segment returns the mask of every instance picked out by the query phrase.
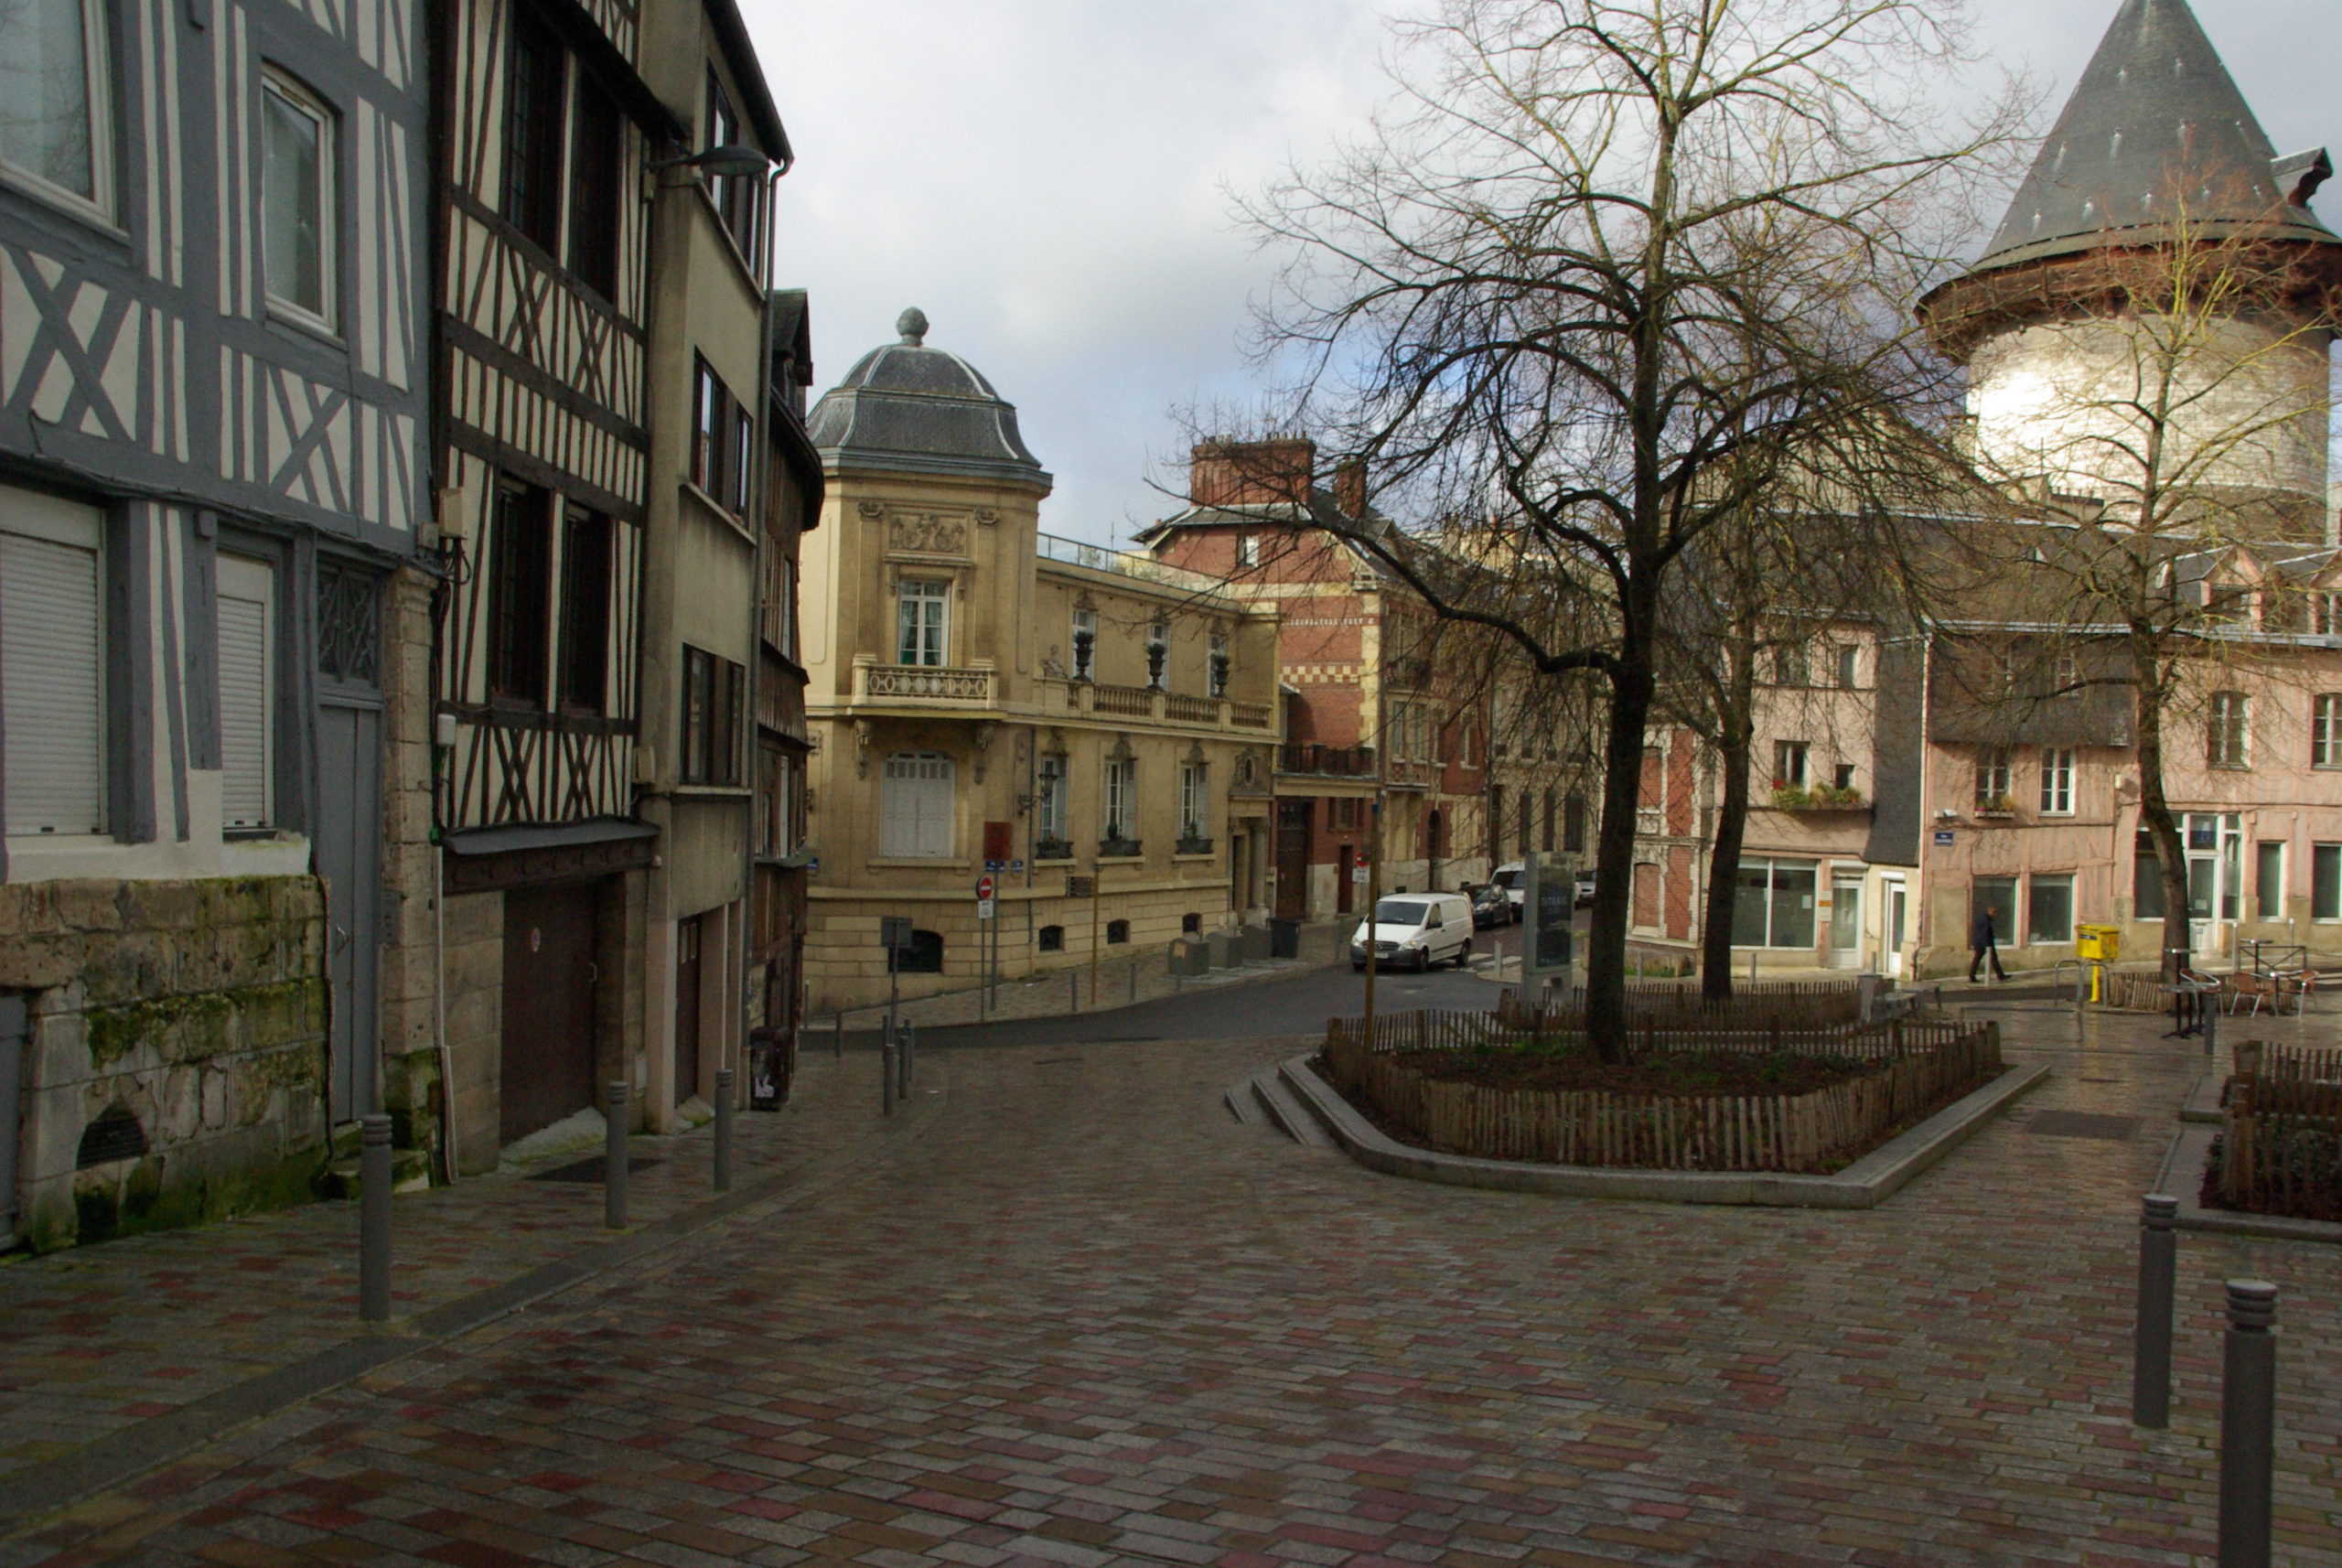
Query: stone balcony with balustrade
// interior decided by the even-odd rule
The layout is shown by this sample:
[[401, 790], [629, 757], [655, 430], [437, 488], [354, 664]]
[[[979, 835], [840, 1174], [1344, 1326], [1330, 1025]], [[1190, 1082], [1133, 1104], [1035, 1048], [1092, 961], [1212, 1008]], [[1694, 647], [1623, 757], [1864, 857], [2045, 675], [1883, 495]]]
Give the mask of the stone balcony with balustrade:
[[1132, 687], [1077, 680], [1049, 682], [1060, 690], [1047, 705], [1055, 711], [1140, 722], [1186, 729], [1207, 728], [1228, 732], [1239, 737], [1268, 738], [1273, 733], [1274, 711], [1271, 704], [1247, 702], [1223, 695], [1216, 696], [1173, 693], [1155, 687]]
[[982, 714], [998, 709], [1002, 696], [996, 670], [986, 661], [965, 667], [886, 664], [865, 656], [854, 660], [853, 699], [855, 707], [897, 708]]

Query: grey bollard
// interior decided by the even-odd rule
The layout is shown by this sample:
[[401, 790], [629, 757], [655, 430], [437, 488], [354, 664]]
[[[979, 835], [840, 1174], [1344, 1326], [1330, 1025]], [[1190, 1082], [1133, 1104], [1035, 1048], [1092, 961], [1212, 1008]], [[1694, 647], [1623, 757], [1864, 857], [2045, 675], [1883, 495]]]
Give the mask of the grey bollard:
[[908, 1100], [915, 1079], [917, 1026], [913, 1024], [906, 1026], [901, 1057], [901, 1079], [898, 1088], [898, 1099]]
[[883, 1031], [881, 1046], [882, 1114], [890, 1116], [894, 1113], [897, 1092], [897, 1047], [893, 1030]]
[[2216, 1055], [2219, 1011], [2217, 1004], [2218, 993], [2214, 993], [2199, 997], [2203, 1008], [2202, 1024], [2205, 1055], [2209, 1059]]
[[2143, 1198], [2134, 1340], [2133, 1423], [2143, 1428], [2163, 1429], [2169, 1425], [2170, 1387], [2173, 1349], [2177, 1198], [2152, 1193]]
[[725, 1068], [716, 1070], [714, 1139], [714, 1189], [718, 1192], [730, 1191], [733, 1180], [734, 1096], [735, 1069]]
[[605, 1152], [605, 1183], [606, 1227], [612, 1230], [624, 1230], [628, 1224], [628, 1105], [630, 1087], [625, 1079], [608, 1081], [605, 1090], [606, 1145]]
[[1076, 1013], [1080, 1012], [1079, 996], [1079, 971], [1069, 971], [1069, 1013]]
[[2274, 1325], [2278, 1289], [2272, 1283], [2249, 1281], [2228, 1281], [2219, 1464], [2218, 1568], [2270, 1568], [2272, 1548], [2272, 1485], [2276, 1341]]
[[1130, 967], [1129, 979], [1129, 999], [1133, 1004], [1137, 1000], [1138, 987], [1138, 963], [1134, 959]]
[[371, 1114], [361, 1118], [360, 1248], [360, 1309], [362, 1321], [381, 1322], [390, 1317], [392, 1252], [392, 1122], [387, 1114]]
[[833, 1057], [839, 1060], [843, 1060], [844, 1053], [843, 1048], [844, 1022], [843, 1010], [835, 1015], [833, 1034]]

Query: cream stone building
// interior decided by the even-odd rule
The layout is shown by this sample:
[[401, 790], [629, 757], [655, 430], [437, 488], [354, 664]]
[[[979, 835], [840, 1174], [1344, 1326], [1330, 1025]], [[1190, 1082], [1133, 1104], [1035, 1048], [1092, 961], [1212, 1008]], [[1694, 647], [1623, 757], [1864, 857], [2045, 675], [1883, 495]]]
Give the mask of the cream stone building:
[[[898, 322], [901, 341], [871, 351], [816, 407], [810, 425], [827, 478], [822, 522], [805, 541], [802, 643], [811, 757], [807, 822], [812, 874], [805, 960], [809, 1008], [817, 1012], [882, 1000], [889, 989], [881, 919], [908, 918], [915, 936], [899, 980], [905, 996], [971, 987], [993, 961], [1004, 979], [1162, 950], [1170, 939], [1265, 918], [1272, 901], [1271, 791], [1277, 741], [1275, 612], [1230, 599], [1213, 578], [1040, 532], [1038, 510], [1053, 482], [1021, 440], [1014, 410], [965, 360], [926, 344], [927, 319], [914, 309]], [[997, 890], [993, 930], [979, 920], [974, 884], [989, 868]]]

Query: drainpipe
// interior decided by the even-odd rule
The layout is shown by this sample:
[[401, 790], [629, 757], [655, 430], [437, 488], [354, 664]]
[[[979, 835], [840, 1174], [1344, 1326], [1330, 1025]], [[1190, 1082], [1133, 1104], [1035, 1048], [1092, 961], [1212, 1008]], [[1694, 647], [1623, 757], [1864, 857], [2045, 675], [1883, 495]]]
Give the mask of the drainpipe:
[[757, 366], [757, 418], [754, 427], [757, 441], [751, 525], [751, 652], [746, 684], [746, 728], [750, 752], [747, 764], [751, 811], [744, 828], [741, 914], [736, 951], [741, 988], [737, 995], [736, 1085], [748, 1081], [747, 1053], [751, 1009], [748, 986], [754, 935], [757, 887], [757, 853], [761, 811], [760, 695], [763, 653], [766, 528], [771, 499], [771, 456], [773, 313], [771, 305], [773, 256], [777, 246], [777, 184], [793, 166], [793, 156], [776, 162], [767, 177], [759, 300], [759, 344]]

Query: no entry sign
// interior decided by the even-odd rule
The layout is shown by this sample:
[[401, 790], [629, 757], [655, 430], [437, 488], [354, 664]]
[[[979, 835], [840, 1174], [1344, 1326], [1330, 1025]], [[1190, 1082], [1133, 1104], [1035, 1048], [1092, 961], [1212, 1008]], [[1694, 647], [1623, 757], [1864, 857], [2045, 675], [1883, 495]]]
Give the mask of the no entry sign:
[[991, 900], [994, 895], [994, 881], [990, 875], [979, 876], [975, 885], [975, 896], [980, 900]]

